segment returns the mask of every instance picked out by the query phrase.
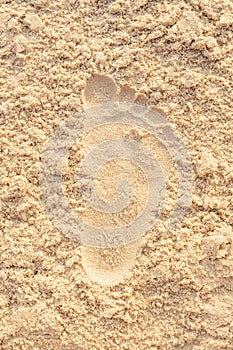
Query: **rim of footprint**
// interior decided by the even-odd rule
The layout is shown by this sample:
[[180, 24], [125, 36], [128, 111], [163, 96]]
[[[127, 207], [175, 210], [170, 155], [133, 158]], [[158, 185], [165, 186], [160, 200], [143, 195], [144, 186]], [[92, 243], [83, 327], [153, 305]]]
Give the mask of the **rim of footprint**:
[[[192, 181], [192, 166], [189, 154], [181, 138], [171, 123], [161, 114], [144, 106], [133, 103], [122, 103], [116, 102], [99, 105], [85, 110], [62, 122], [49, 139], [42, 154], [40, 173], [40, 183], [41, 197], [47, 213], [57, 228], [66, 236], [77, 241], [84, 246], [103, 248], [108, 248], [124, 246], [140, 238], [149, 230], [155, 226], [165, 205], [167, 189], [168, 172], [172, 162], [175, 166], [178, 183], [178, 189], [174, 205], [167, 223], [167, 231], [174, 230], [184, 217], [191, 201]], [[78, 140], [82, 140], [83, 148], [83, 156], [80, 161], [77, 179], [83, 203], [82, 210], [74, 212], [64, 191], [63, 171], [71, 147]]]

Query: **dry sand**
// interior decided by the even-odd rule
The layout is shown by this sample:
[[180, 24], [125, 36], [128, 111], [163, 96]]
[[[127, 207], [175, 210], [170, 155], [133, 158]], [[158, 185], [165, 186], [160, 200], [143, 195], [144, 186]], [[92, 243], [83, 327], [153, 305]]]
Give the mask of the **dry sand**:
[[[0, 221], [0, 350], [113, 349], [158, 350], [210, 350], [233, 349], [233, 167], [232, 155], [233, 137], [233, 82], [233, 3], [227, 0], [153, 1], [146, 0], [130, 1], [19, 0], [15, 1], [0, 0], [0, 101], [1, 147], [0, 192], [1, 196]], [[91, 281], [90, 261], [95, 267], [111, 255], [99, 252], [84, 251], [79, 244], [63, 236], [54, 226], [47, 216], [40, 198], [38, 178], [40, 159], [45, 143], [58, 125], [76, 111], [81, 111], [91, 101], [92, 93], [91, 89], [83, 96], [87, 81], [97, 74], [112, 77], [121, 91], [120, 98], [146, 103], [163, 111], [179, 132], [191, 156], [195, 174], [195, 184], [190, 209], [181, 226], [168, 235], [162, 220], [155, 230], [151, 230], [140, 242], [141, 248], [135, 262], [136, 246], [127, 252], [113, 252], [112, 261], [119, 266], [128, 259], [134, 262], [132, 269], [114, 286], [105, 286]], [[106, 99], [115, 92], [113, 87]], [[118, 256], [124, 257], [120, 262], [116, 262]]]

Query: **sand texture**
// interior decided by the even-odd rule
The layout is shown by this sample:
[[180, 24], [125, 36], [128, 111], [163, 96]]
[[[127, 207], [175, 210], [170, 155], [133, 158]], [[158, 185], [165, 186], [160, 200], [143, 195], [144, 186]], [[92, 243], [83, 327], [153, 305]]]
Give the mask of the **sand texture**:
[[[229, 0], [152, 1], [148, 0], [129, 1], [91, 0], [0, 0], [0, 258], [0, 350], [182, 350], [233, 350], [233, 87], [233, 3]], [[147, 105], [160, 110], [177, 129], [191, 157], [194, 173], [194, 186], [190, 208], [183, 222], [171, 233], [166, 232], [165, 216], [171, 209], [176, 180], [173, 174], [170, 180], [171, 197], [158, 224], [139, 240], [125, 247], [109, 250], [85, 247], [61, 234], [46, 214], [40, 195], [39, 180], [40, 161], [46, 142], [61, 122], [88, 107], [115, 100]], [[76, 169], [84, 143], [78, 143], [72, 149], [64, 175], [66, 190], [72, 206], [78, 207], [79, 195], [72, 169]], [[135, 180], [138, 191], [138, 198], [143, 200], [143, 174]], [[132, 167], [129, 177], [137, 170]], [[101, 175], [104, 179], [109, 170]]]

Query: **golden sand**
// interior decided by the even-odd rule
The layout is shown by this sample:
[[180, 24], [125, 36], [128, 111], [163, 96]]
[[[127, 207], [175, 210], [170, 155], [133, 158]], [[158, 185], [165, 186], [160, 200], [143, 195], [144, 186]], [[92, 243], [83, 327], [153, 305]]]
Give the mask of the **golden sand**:
[[[0, 9], [0, 125], [1, 146], [0, 191], [0, 350], [79, 350], [125, 350], [210, 350], [233, 349], [233, 203], [232, 199], [233, 165], [232, 155], [233, 137], [233, 82], [233, 5], [231, 0], [150, 1], [146, 0], [131, 1], [43, 0], [12, 1], [1, 0]], [[194, 189], [190, 209], [181, 225], [168, 235], [163, 220], [139, 241], [130, 246], [106, 251], [84, 247], [61, 234], [49, 219], [40, 198], [39, 179], [40, 158], [46, 142], [56, 127], [64, 120], [91, 105], [108, 101], [117, 95], [119, 100], [146, 104], [163, 111], [179, 133], [189, 152], [194, 170]], [[97, 90], [91, 79], [99, 76]], [[110, 83], [106, 92], [106, 75]]]

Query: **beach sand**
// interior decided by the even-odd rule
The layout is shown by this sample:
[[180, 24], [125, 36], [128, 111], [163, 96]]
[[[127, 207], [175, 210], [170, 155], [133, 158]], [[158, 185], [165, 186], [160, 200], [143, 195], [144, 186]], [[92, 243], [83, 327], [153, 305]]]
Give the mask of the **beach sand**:
[[[20, 0], [15, 1], [1, 0], [0, 9], [0, 135], [1, 139], [0, 172], [0, 350], [93, 350], [117, 349], [146, 350], [210, 350], [233, 349], [233, 161], [232, 157], [233, 135], [233, 3], [228, 0], [153, 1], [147, 0], [130, 1]], [[191, 205], [182, 223], [170, 233], [166, 232], [163, 220], [132, 246], [105, 251], [85, 247], [61, 234], [47, 215], [40, 197], [39, 178], [40, 160], [46, 143], [60, 123], [90, 105], [107, 101], [117, 94], [122, 101], [134, 101], [162, 111], [179, 133], [191, 157], [194, 173], [194, 185]], [[87, 85], [96, 76], [105, 83], [109, 79], [108, 91], [92, 100], [97, 90]], [[67, 173], [68, 191], [72, 182]], [[105, 275], [103, 265], [107, 267]]]

